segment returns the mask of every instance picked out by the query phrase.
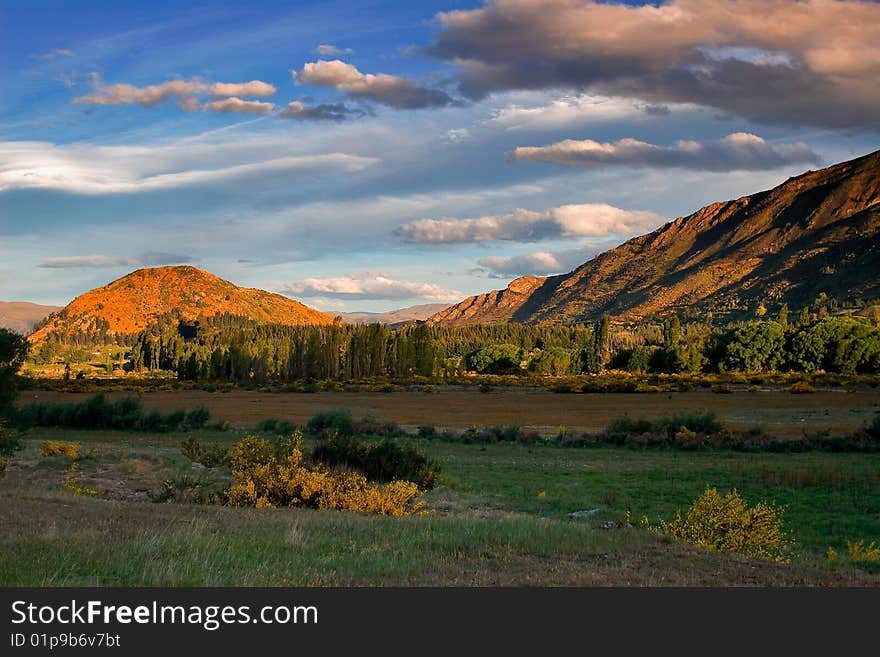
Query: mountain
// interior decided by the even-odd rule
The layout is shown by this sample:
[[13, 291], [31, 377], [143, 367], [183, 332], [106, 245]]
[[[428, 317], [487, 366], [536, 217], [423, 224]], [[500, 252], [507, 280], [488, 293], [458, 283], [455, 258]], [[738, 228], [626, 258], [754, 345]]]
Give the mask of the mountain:
[[393, 325], [406, 323], [414, 321], [423, 321], [432, 315], [446, 308], [447, 304], [432, 303], [434, 304], [421, 304], [385, 312], [361, 312], [339, 313], [345, 324], [364, 324], [377, 323]]
[[60, 309], [59, 306], [42, 305], [28, 302], [0, 302], [0, 328], [7, 328], [22, 333], [29, 333], [36, 324], [52, 313]]
[[332, 317], [286, 297], [256, 289], [239, 287], [214, 275], [191, 266], [166, 267], [140, 269], [104, 286], [82, 294], [61, 310], [49, 317], [45, 324], [30, 336], [31, 342], [40, 343], [52, 335], [63, 341], [76, 334], [105, 334], [119, 336], [136, 334], [164, 315], [176, 312], [182, 319], [191, 320], [221, 314], [229, 314], [263, 322], [293, 325], [333, 323]]
[[837, 299], [878, 298], [880, 289], [880, 151], [853, 160], [793, 177], [771, 190], [710, 205], [601, 254], [567, 274], [545, 277], [525, 277], [514, 280], [507, 289], [473, 296], [430, 317], [429, 322], [451, 325], [513, 321], [530, 323], [594, 321], [604, 314], [629, 322], [656, 313], [690, 311], [742, 314], [754, 311], [761, 302], [770, 307], [786, 302], [793, 310], [811, 302], [822, 293]]

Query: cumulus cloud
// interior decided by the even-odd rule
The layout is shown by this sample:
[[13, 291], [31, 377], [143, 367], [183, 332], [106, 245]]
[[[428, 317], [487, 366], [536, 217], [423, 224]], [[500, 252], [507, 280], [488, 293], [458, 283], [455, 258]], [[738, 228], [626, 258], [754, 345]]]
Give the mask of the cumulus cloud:
[[70, 57], [75, 56], [76, 53], [73, 50], [60, 48], [56, 48], [36, 56], [37, 59], [42, 60], [51, 60], [55, 59], [59, 57]]
[[[263, 178], [269, 174], [349, 172], [360, 171], [379, 162], [374, 158], [342, 153], [326, 153], [272, 156], [285, 150], [262, 141], [250, 144], [240, 142], [222, 145], [207, 143], [166, 144], [151, 147], [137, 146], [111, 146], [97, 147], [87, 144], [56, 145], [43, 142], [0, 142], [0, 193], [15, 189], [53, 189], [82, 194], [134, 193], [184, 187], [226, 184]], [[230, 163], [226, 166], [217, 167], [217, 161]]]
[[124, 83], [109, 85], [105, 85], [97, 74], [92, 74], [92, 82], [97, 92], [84, 96], [78, 97], [73, 100], [74, 104], [118, 105], [123, 104], [138, 104], [148, 108], [164, 102], [173, 97], [181, 98], [202, 92], [204, 88], [203, 84], [197, 81], [175, 80], [145, 87], [138, 87]]
[[628, 235], [637, 234], [662, 223], [663, 219], [652, 212], [626, 210], [605, 204], [574, 204], [556, 207], [542, 212], [518, 209], [511, 213], [463, 219], [457, 218], [420, 219], [400, 226], [393, 233], [408, 242], [435, 244], [466, 243], [496, 241], [534, 242], [542, 240], [588, 236], [597, 237], [619, 234]]
[[271, 113], [276, 106], [272, 103], [268, 102], [245, 100], [233, 96], [232, 97], [203, 104], [201, 108], [205, 110], [220, 113], [262, 114], [263, 115]]
[[280, 289], [282, 293], [308, 297], [322, 297], [352, 299], [390, 300], [405, 299], [420, 299], [442, 302], [460, 300], [464, 295], [460, 292], [448, 289], [433, 283], [424, 283], [401, 280], [390, 274], [371, 272], [328, 278], [307, 278], [282, 285]]
[[475, 99], [497, 90], [566, 88], [641, 99], [652, 103], [688, 102], [713, 107], [755, 120], [840, 127], [857, 125], [877, 126], [880, 116], [880, 3], [857, 0], [673, 0], [639, 6], [595, 0], [496, 0], [476, 9], [438, 13], [440, 31], [427, 52], [460, 67], [461, 90]]
[[317, 54], [323, 57], [336, 56], [347, 54], [352, 54], [353, 50], [350, 48], [341, 49], [334, 45], [330, 44], [321, 44], [313, 51]]
[[366, 112], [362, 110], [349, 107], [343, 103], [324, 103], [313, 106], [306, 106], [302, 101], [293, 101], [286, 106], [278, 115], [287, 118], [307, 120], [331, 120], [340, 121], [348, 118], [365, 116]]
[[591, 140], [566, 140], [541, 147], [517, 147], [512, 154], [512, 160], [519, 161], [548, 162], [561, 165], [591, 168], [618, 165], [637, 167], [670, 167], [714, 171], [718, 172], [740, 170], [768, 170], [795, 163], [820, 163], [820, 158], [806, 144], [798, 143], [774, 145], [753, 134], [745, 133], [733, 133], [719, 140], [710, 142], [678, 141], [672, 146], [660, 146], [629, 138], [610, 143], [602, 143]]
[[[241, 100], [238, 96], [268, 97], [275, 94], [277, 90], [273, 85], [256, 80], [243, 83], [216, 83], [208, 84], [198, 80], [173, 80], [154, 85], [139, 87], [125, 83], [106, 85], [97, 74], [92, 74], [92, 84], [95, 89], [94, 93], [78, 97], [73, 100], [73, 104], [112, 105], [137, 104], [146, 107], [152, 107], [173, 99], [177, 100], [179, 108], [185, 111], [201, 111], [254, 113], [265, 114], [275, 109], [273, 104], [264, 102]], [[228, 98], [202, 104], [197, 97], [201, 95], [208, 95], [217, 98]]]
[[301, 71], [294, 71], [292, 75], [298, 84], [332, 87], [355, 98], [360, 98], [401, 109], [414, 109], [447, 106], [455, 101], [443, 91], [426, 87], [415, 81], [406, 78], [385, 74], [364, 74], [353, 65], [337, 60], [322, 60], [305, 64]]
[[92, 255], [48, 258], [41, 261], [37, 266], [41, 268], [58, 269], [103, 268], [128, 267], [148, 267], [183, 264], [194, 262], [192, 256], [169, 253], [151, 252], [135, 256], [122, 256]]
[[208, 86], [207, 90], [211, 95], [221, 97], [238, 97], [242, 96], [249, 97], [257, 97], [264, 98], [273, 96], [277, 91], [276, 87], [270, 84], [257, 80], [253, 80], [245, 83], [214, 83]]

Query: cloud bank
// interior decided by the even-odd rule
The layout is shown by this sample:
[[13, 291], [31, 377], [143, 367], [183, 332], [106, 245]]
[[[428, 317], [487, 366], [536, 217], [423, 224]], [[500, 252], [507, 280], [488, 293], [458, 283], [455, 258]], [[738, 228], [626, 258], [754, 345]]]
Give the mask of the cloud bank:
[[444, 244], [504, 241], [532, 242], [551, 239], [579, 237], [602, 237], [614, 234], [627, 235], [638, 234], [663, 223], [663, 218], [651, 212], [625, 210], [606, 204], [574, 204], [556, 207], [542, 212], [518, 209], [511, 213], [464, 219], [456, 218], [422, 219], [404, 224], [394, 231], [395, 235], [408, 242], [430, 244]]
[[689, 141], [678, 141], [672, 146], [660, 146], [629, 138], [610, 143], [602, 143], [591, 140], [566, 140], [541, 147], [517, 147], [510, 157], [515, 161], [545, 162], [568, 166], [591, 168], [607, 166], [620, 166], [694, 169], [719, 172], [741, 170], [768, 170], [796, 163], [820, 163], [820, 158], [803, 142], [775, 145], [767, 142], [760, 137], [749, 133], [734, 133], [716, 141], [705, 142]]
[[[343, 153], [310, 153], [272, 157], [286, 149], [262, 141], [246, 142], [238, 141], [226, 144], [196, 142], [150, 146], [110, 146], [98, 147], [88, 144], [56, 145], [44, 142], [0, 142], [0, 193], [18, 189], [52, 189], [81, 194], [125, 194], [195, 186], [228, 185], [265, 179], [269, 174], [358, 172], [380, 161], [375, 158]], [[217, 162], [224, 162], [228, 165], [217, 167]]]
[[426, 87], [410, 79], [386, 74], [365, 74], [352, 65], [338, 60], [322, 60], [305, 64], [301, 71], [294, 71], [292, 75], [298, 84], [330, 87], [345, 93], [351, 97], [365, 99], [399, 109], [417, 109], [448, 106], [455, 101], [443, 91]]
[[390, 274], [368, 272], [330, 278], [307, 278], [285, 284], [280, 288], [280, 293], [309, 297], [325, 297], [358, 300], [394, 300], [415, 298], [439, 302], [456, 301], [465, 296], [460, 292], [448, 289], [436, 284], [401, 280]]
[[458, 66], [461, 91], [474, 99], [505, 89], [572, 89], [641, 99], [653, 103], [687, 102], [716, 108], [758, 121], [843, 127], [880, 126], [880, 3], [855, 0], [675, 0], [636, 7], [620, 3], [586, 0], [496, 0], [476, 9], [438, 13], [440, 31], [427, 53]]

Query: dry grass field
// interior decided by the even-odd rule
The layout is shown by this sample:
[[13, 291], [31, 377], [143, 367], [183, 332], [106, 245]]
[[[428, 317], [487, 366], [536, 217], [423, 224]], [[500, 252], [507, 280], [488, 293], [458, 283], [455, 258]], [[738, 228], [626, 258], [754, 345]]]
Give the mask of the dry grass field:
[[[860, 427], [880, 409], [880, 389], [867, 388], [856, 391], [820, 391], [813, 394], [794, 395], [782, 390], [717, 394], [706, 390], [649, 394], [613, 393], [577, 394], [556, 394], [545, 390], [522, 388], [498, 388], [488, 393], [480, 393], [477, 388], [438, 388], [435, 393], [411, 392], [322, 392], [310, 394], [274, 393], [240, 390], [216, 394], [199, 390], [144, 392], [140, 397], [145, 408], [167, 411], [179, 408], [209, 407], [212, 418], [229, 421], [234, 427], [249, 428], [268, 416], [302, 423], [318, 411], [345, 407], [357, 418], [372, 415], [383, 421], [396, 421], [407, 429], [426, 424], [459, 429], [470, 426], [513, 425], [554, 433], [560, 425], [579, 431], [599, 431], [617, 416], [654, 418], [680, 412], [713, 410], [728, 427], [743, 430], [760, 425], [768, 434], [781, 437], [800, 437], [803, 433], [828, 429], [835, 433], [848, 433]], [[92, 394], [34, 390], [23, 392], [20, 401], [81, 402]], [[136, 393], [112, 392], [107, 397], [114, 399]]]

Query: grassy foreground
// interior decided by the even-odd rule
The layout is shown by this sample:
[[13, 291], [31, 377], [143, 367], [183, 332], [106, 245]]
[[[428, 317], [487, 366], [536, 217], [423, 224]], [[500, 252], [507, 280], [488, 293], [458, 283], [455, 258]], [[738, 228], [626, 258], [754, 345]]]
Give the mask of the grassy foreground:
[[[427, 442], [419, 444], [444, 466], [443, 484], [426, 497], [433, 514], [421, 517], [387, 518], [332, 511], [235, 509], [149, 502], [148, 495], [165, 477], [196, 476], [178, 449], [183, 434], [138, 434], [96, 431], [34, 430], [12, 460], [8, 476], [0, 482], [0, 515], [3, 519], [0, 585], [649, 585], [880, 585], [880, 570], [875, 565], [826, 560], [828, 546], [845, 553], [845, 541], [880, 538], [880, 454], [747, 454], [723, 452], [637, 451], [619, 448], [579, 449], [503, 444], [485, 446]], [[765, 498], [786, 507], [785, 525], [799, 548], [791, 564], [779, 565], [696, 549], [624, 525], [625, 511], [655, 520], [687, 505], [709, 485], [724, 489], [736, 486], [751, 503]], [[38, 449], [43, 439], [70, 439], [92, 454], [80, 462], [81, 482], [101, 492], [98, 499], [62, 491], [67, 463], [62, 457], [40, 458]], [[206, 431], [197, 435], [204, 444], [233, 442], [239, 436]], [[568, 512], [599, 508], [589, 519], [571, 519]]]

